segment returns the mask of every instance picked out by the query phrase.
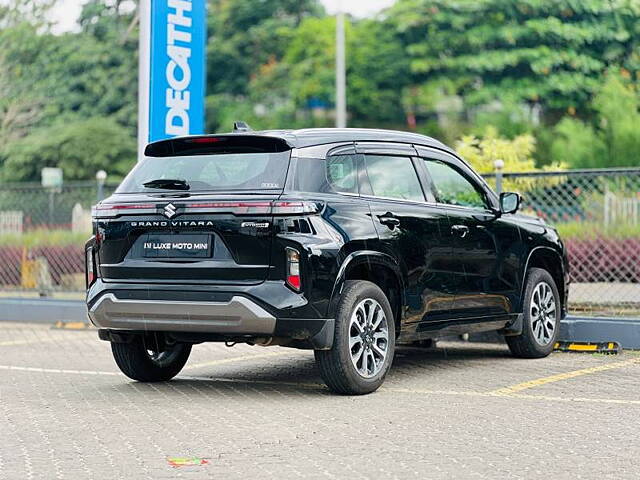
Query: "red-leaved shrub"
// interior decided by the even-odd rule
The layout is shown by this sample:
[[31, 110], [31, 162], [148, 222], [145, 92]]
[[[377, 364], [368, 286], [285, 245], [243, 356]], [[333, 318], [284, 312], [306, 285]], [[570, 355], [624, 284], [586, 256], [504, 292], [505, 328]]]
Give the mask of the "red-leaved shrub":
[[572, 282], [640, 282], [640, 238], [633, 238], [619, 239], [600, 237], [589, 239], [580, 239], [570, 238], [565, 241], [569, 258]]

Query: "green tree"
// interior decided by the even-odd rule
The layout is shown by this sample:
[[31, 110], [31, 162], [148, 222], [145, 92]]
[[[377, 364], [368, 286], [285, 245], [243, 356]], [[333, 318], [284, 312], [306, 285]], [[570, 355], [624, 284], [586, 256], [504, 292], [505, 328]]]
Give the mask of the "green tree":
[[284, 53], [292, 31], [307, 17], [323, 15], [323, 10], [318, 0], [245, 0], [241, 1], [223, 0], [209, 2], [209, 12], [207, 61], [208, 91], [211, 94], [245, 95], [252, 75], [260, 65], [267, 63], [271, 57], [280, 59]]
[[[316, 18], [308, 17], [291, 34], [287, 48], [281, 60], [273, 56], [255, 72], [250, 82], [249, 95], [252, 104], [266, 106], [264, 110], [270, 118], [271, 127], [300, 125], [307, 126], [332, 126], [335, 101], [335, 17]], [[403, 126], [405, 118], [402, 103], [402, 89], [410, 82], [408, 59], [399, 40], [390, 26], [385, 23], [372, 20], [346, 22], [347, 74], [347, 90], [348, 110], [351, 126]], [[283, 124], [285, 120], [292, 123]]]
[[592, 108], [595, 113], [592, 123], [565, 116], [554, 128], [554, 140], [551, 147], [552, 158], [566, 162], [574, 168], [585, 168], [631, 166], [639, 166], [638, 152], [640, 148], [640, 94], [637, 87], [628, 79], [628, 73], [624, 72], [611, 71], [607, 76], [605, 83], [600, 87], [592, 103]]
[[63, 169], [64, 178], [68, 180], [81, 180], [93, 178], [98, 170], [103, 169], [116, 178], [123, 176], [134, 165], [136, 158], [136, 142], [126, 129], [111, 118], [96, 117], [89, 119], [83, 119], [41, 128], [8, 146], [2, 176], [4, 181], [39, 181], [42, 167], [59, 167]]
[[612, 71], [594, 99], [593, 104], [595, 111], [599, 114], [601, 131], [606, 145], [608, 161], [606, 166], [640, 166], [640, 159], [637, 154], [640, 150], [640, 92], [635, 84], [629, 81], [625, 81], [623, 75], [628, 77], [628, 72], [624, 72], [620, 75]]
[[[431, 85], [441, 92], [462, 97], [466, 108], [486, 104], [496, 99], [502, 102], [540, 104], [548, 118], [553, 119], [568, 109], [575, 110], [580, 115], [587, 114], [589, 99], [602, 82], [604, 73], [609, 65], [619, 65], [631, 72], [640, 71], [640, 58], [637, 54], [640, 43], [640, 2], [636, 0], [615, 0], [608, 2], [592, 0], [461, 0], [454, 2], [446, 0], [400, 0], [387, 14], [400, 33], [411, 59], [413, 82], [417, 85]], [[433, 104], [426, 107], [435, 110]]]
[[575, 118], [565, 117], [553, 128], [553, 135], [554, 139], [551, 145], [550, 153], [552, 158], [564, 161], [573, 168], [591, 168], [607, 166], [607, 157], [606, 146], [599, 133], [592, 126], [585, 122]]

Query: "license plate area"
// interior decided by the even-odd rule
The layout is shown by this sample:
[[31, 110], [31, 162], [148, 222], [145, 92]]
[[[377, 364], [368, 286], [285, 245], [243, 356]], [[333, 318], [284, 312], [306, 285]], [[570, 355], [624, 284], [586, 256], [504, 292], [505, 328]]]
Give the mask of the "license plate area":
[[211, 235], [205, 234], [154, 234], [150, 233], [145, 235], [142, 244], [142, 254], [144, 258], [192, 259], [211, 257], [213, 240]]

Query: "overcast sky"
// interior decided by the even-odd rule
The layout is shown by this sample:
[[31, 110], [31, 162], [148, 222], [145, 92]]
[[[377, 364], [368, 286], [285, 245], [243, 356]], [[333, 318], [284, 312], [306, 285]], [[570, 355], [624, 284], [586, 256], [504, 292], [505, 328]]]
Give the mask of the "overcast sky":
[[[373, 14], [384, 8], [393, 4], [395, 0], [320, 0], [329, 13], [334, 13], [342, 6], [345, 12], [351, 13], [355, 16], [362, 17]], [[53, 19], [56, 23], [55, 31], [60, 32], [73, 30], [84, 0], [59, 0], [53, 11]]]

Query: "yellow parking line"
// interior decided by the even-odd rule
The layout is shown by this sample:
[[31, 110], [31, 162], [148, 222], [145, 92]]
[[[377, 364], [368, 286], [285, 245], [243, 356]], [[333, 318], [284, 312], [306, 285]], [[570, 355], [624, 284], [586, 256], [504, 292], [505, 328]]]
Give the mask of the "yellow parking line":
[[640, 400], [591, 397], [563, 397], [540, 395], [510, 394], [512, 395], [497, 395], [504, 398], [526, 399], [559, 402], [568, 402], [591, 403], [617, 404], [624, 405], [640, 405]]
[[91, 329], [92, 325], [87, 322], [69, 322], [57, 321], [52, 327], [53, 329], [76, 330], [84, 330]]
[[550, 383], [556, 382], [594, 373], [621, 368], [640, 363], [640, 358], [634, 358], [628, 360], [606, 364], [601, 366], [593, 367], [567, 372], [537, 379], [502, 388], [489, 392], [491, 395], [508, 395]]

